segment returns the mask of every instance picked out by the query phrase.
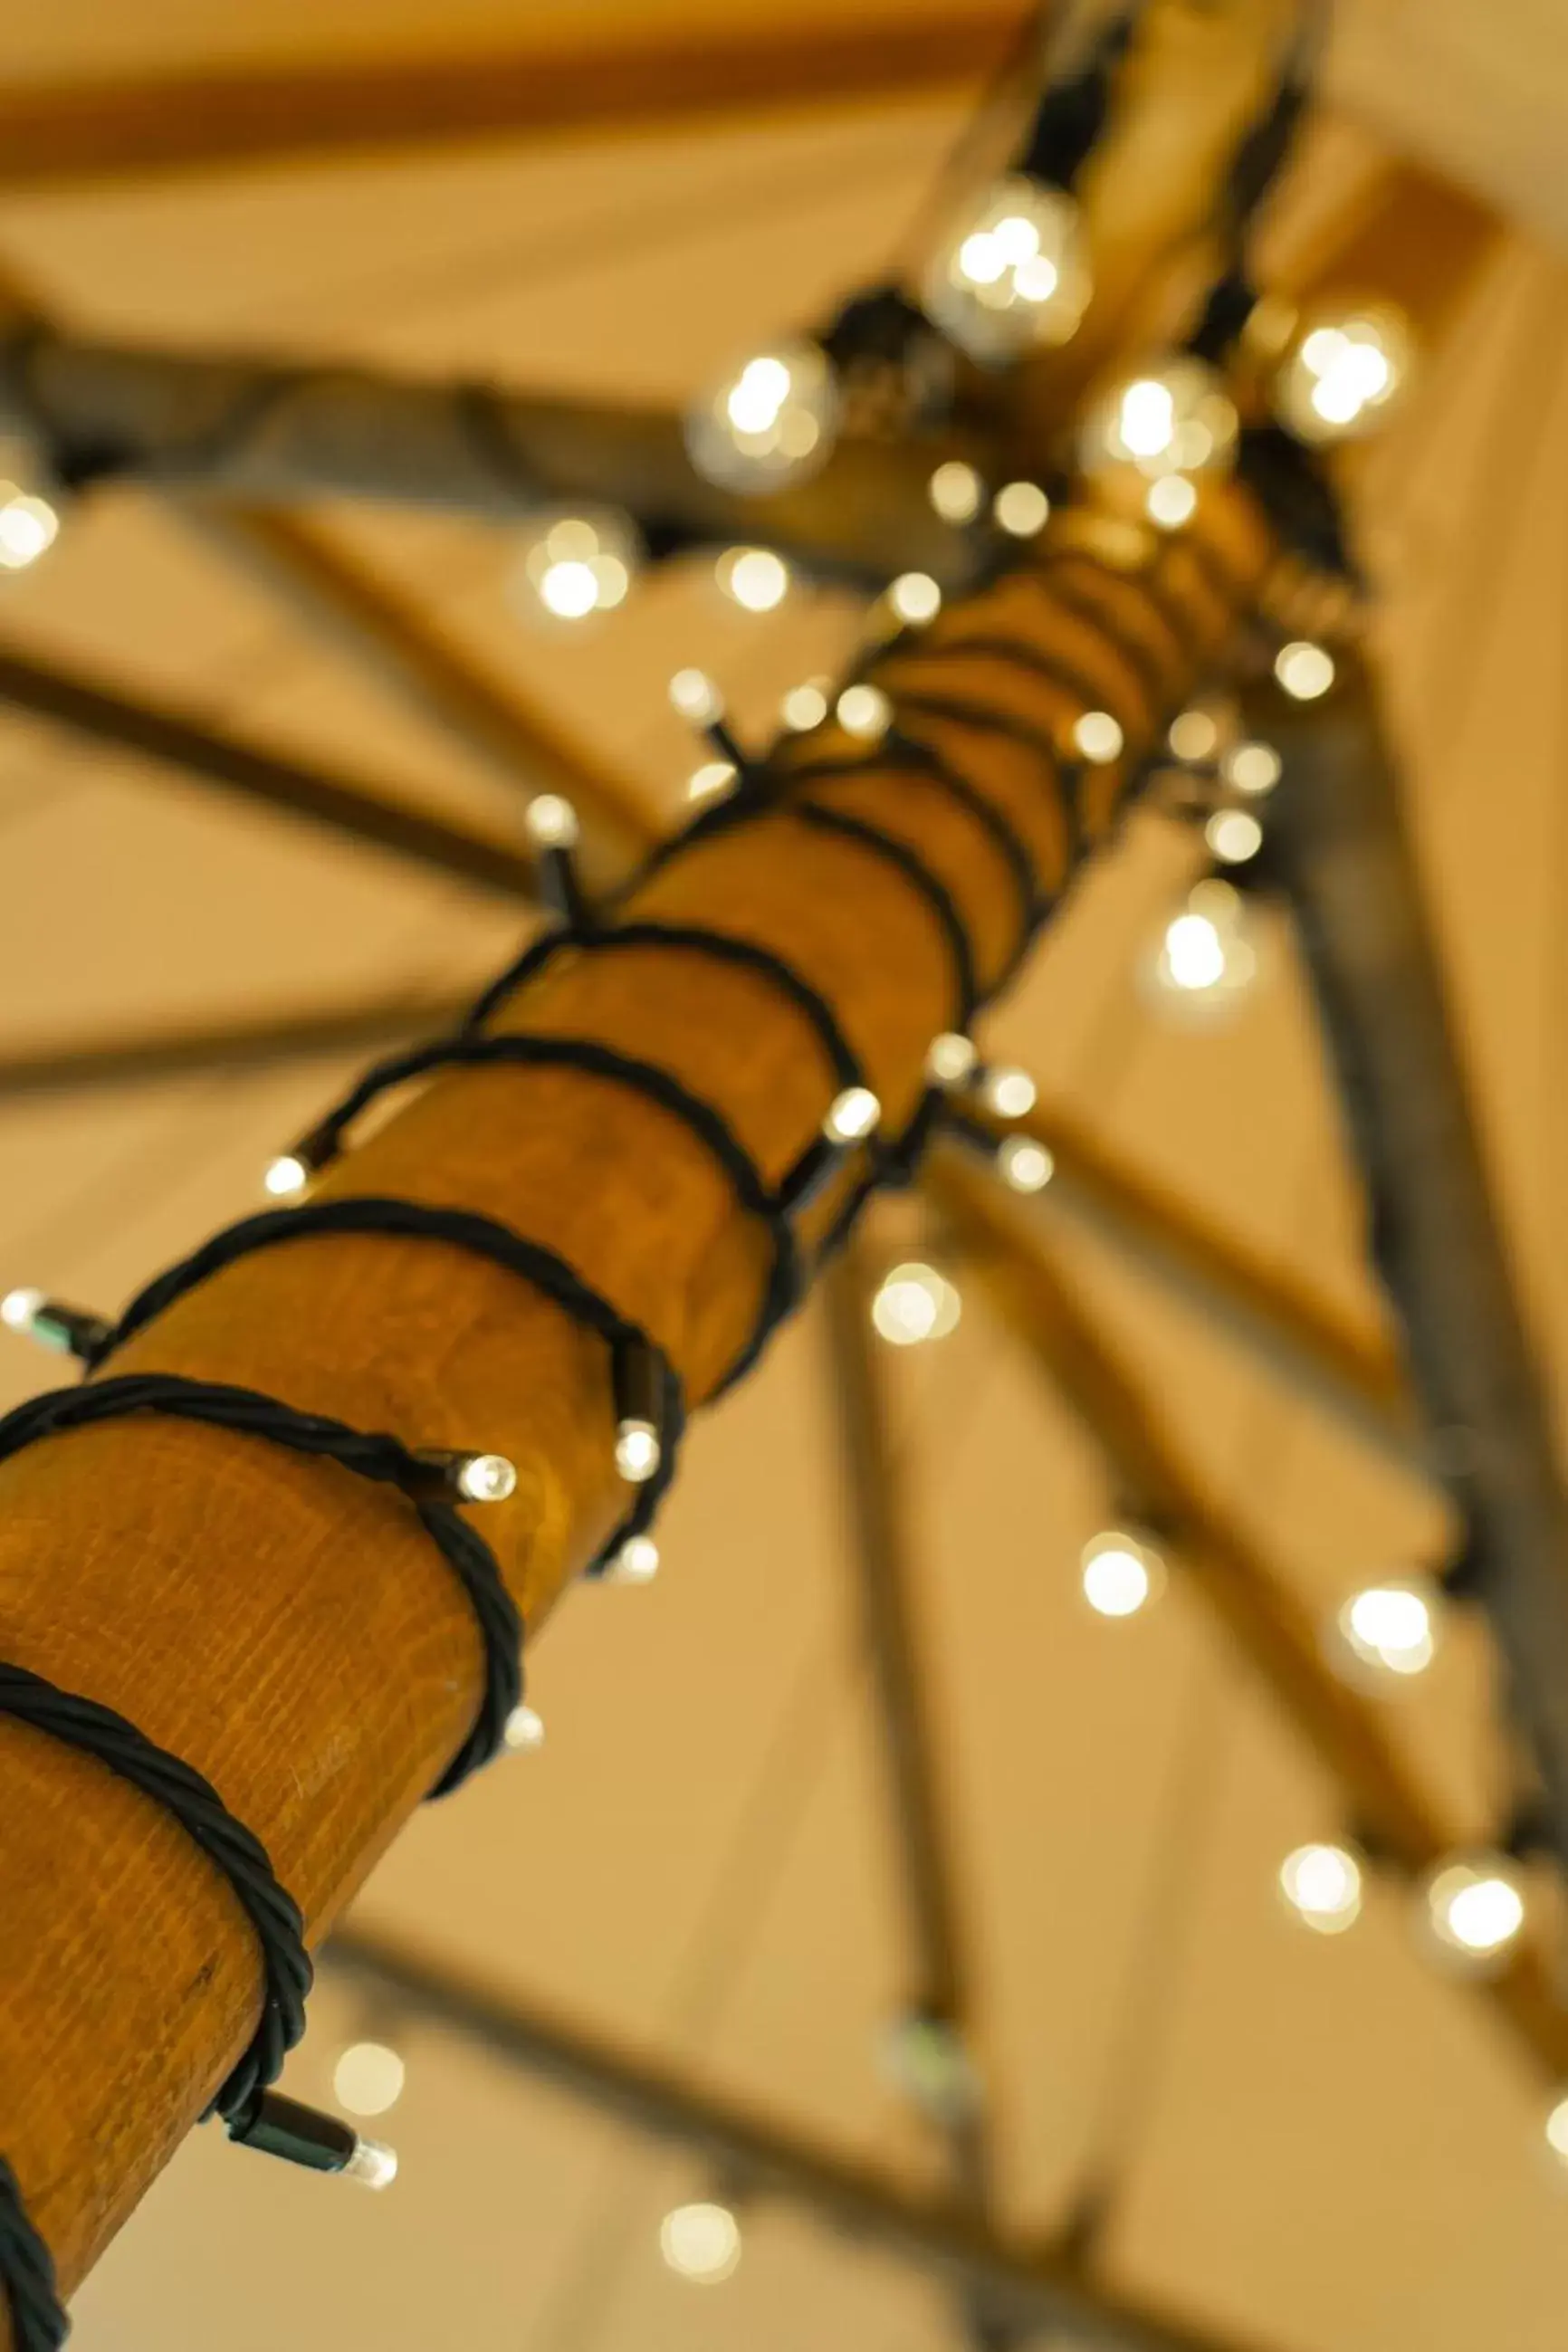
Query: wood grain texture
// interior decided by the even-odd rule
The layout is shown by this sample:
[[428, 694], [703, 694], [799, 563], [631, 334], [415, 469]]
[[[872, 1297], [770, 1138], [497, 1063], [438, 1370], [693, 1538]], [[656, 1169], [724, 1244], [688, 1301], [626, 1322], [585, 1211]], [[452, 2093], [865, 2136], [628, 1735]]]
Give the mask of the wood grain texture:
[[[0, 1470], [0, 1617], [6, 1655], [130, 1714], [152, 1738], [196, 1764], [266, 1843], [319, 1939], [455, 1748], [477, 1703], [479, 1646], [462, 1595], [401, 1500], [337, 1470], [213, 1429], [151, 1422], [104, 1426], [44, 1443]], [[191, 2126], [250, 2031], [258, 1997], [255, 1948], [229, 1895], [174, 1824], [97, 1768], [28, 1731], [0, 1724], [0, 1917], [5, 1924], [0, 2087], [5, 2144], [68, 2285], [75, 2284]], [[236, 1265], [179, 1304], [114, 1361], [247, 1383], [416, 1443], [501, 1449], [519, 1465], [516, 1497], [483, 1516], [531, 1632], [618, 1512], [605, 1351], [520, 1281], [436, 1244], [367, 1237], [306, 1240]], [[768, 1246], [700, 1143], [636, 1095], [571, 1071], [488, 1069], [441, 1076], [320, 1186], [321, 1194], [384, 1192], [481, 1210], [558, 1249], [664, 1343], [700, 1399], [737, 1349], [755, 1314]], [[952, 971], [928, 908], [884, 860], [781, 814], [681, 853], [637, 894], [636, 912], [714, 923], [774, 946], [834, 1001], [896, 1124], [916, 1100], [928, 1041], [952, 1020]], [[834, 1087], [812, 1030], [762, 979], [677, 952], [570, 960], [507, 1010], [505, 1025], [598, 1037], [661, 1063], [721, 1108], [765, 1171], [778, 1177], [816, 1129]], [[1043, 654], [1071, 647], [1137, 745], [1166, 714], [1149, 707], [1112, 640], [1157, 626], [1144, 576], [1105, 572], [1106, 626], [1067, 611], [1048, 585], [1058, 557], [1047, 544], [1033, 575], [947, 611], [931, 644], [887, 673], [910, 692], [956, 668], [942, 642], [1005, 625]], [[871, 768], [864, 781], [809, 788], [900, 833], [949, 884], [992, 977], [1013, 945], [1015, 882], [986, 832], [931, 784]], [[1214, 564], [1178, 542], [1147, 543], [1162, 604], [1183, 614], [1185, 653], [1170, 700], [1211, 662], [1268, 559], [1264, 527], [1237, 491], [1209, 492], [1194, 528]], [[1014, 739], [923, 717], [919, 722], [1033, 842], [1046, 876], [1063, 871], [1066, 840], [1054, 763]], [[965, 694], [994, 698], [1060, 742], [1079, 709], [1060, 686], [992, 657], [963, 663]], [[1111, 824], [1124, 772], [1095, 772], [1096, 831]], [[808, 749], [855, 751], [829, 728]]]

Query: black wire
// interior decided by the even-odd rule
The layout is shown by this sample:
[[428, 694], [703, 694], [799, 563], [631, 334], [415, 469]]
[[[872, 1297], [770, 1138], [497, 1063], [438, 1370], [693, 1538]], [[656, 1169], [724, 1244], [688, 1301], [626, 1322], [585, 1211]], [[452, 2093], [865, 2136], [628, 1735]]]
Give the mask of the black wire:
[[68, 2318], [59, 2299], [55, 2267], [48, 2248], [30, 2221], [15, 2172], [0, 2154], [0, 2288], [9, 2311], [15, 2352], [58, 2352], [68, 2333]]
[[953, 897], [942, 878], [905, 843], [868, 820], [808, 800], [794, 800], [783, 804], [790, 815], [815, 830], [836, 834], [857, 843], [895, 868], [928, 905], [943, 934], [953, 966], [954, 1006], [950, 1024], [954, 1030], [967, 1031], [982, 999], [973, 948]]

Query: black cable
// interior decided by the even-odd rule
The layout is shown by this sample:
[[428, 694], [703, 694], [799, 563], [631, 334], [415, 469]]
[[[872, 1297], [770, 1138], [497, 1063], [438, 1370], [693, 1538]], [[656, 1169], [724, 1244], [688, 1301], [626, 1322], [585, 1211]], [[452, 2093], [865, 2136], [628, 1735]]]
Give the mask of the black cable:
[[48, 2248], [30, 2221], [16, 2174], [0, 2155], [0, 2289], [9, 2312], [15, 2352], [58, 2352], [68, 2333], [68, 2320], [59, 2298], [54, 2264]]
[[638, 1487], [636, 1502], [591, 1564], [588, 1573], [601, 1573], [628, 1540], [647, 1531], [673, 1477], [686, 1416], [682, 1383], [665, 1352], [640, 1326], [621, 1313], [557, 1253], [476, 1211], [377, 1196], [359, 1196], [265, 1211], [226, 1228], [144, 1287], [89, 1357], [97, 1366], [183, 1297], [227, 1265], [263, 1248], [317, 1236], [353, 1234], [433, 1239], [485, 1259], [528, 1282], [616, 1351], [637, 1350], [655, 1362], [662, 1394], [660, 1463], [654, 1475]]
[[905, 843], [868, 820], [808, 800], [793, 800], [780, 804], [795, 818], [816, 830], [839, 835], [858, 844], [895, 868], [927, 904], [940, 926], [952, 960], [955, 1005], [950, 1026], [966, 1032], [982, 1000], [973, 949], [953, 896], [934, 871]]

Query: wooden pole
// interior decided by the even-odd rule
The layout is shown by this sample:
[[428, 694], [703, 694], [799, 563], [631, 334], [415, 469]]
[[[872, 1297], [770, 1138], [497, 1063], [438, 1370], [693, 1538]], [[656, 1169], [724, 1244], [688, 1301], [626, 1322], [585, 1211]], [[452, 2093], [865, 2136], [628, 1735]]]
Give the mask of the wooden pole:
[[[0, 1583], [9, 1657], [131, 1715], [152, 1738], [198, 1766], [264, 1842], [319, 1938], [458, 1746], [477, 1703], [479, 1645], [465, 1601], [404, 1504], [336, 1470], [211, 1428], [151, 1421], [106, 1424], [34, 1446], [0, 1470]], [[227, 1892], [173, 1822], [88, 1760], [10, 1721], [0, 1723], [0, 1896], [10, 1975], [0, 2028], [0, 2107], [9, 2157], [68, 2287], [79, 2279], [195, 2120], [251, 2030], [258, 1995], [256, 1949]], [[243, 1260], [182, 1301], [114, 1362], [240, 1382], [422, 1444], [494, 1447], [517, 1462], [518, 1492], [485, 1517], [531, 1633], [619, 1510], [605, 1351], [522, 1282], [441, 1245], [380, 1238], [317, 1239]], [[704, 1146], [665, 1113], [624, 1088], [563, 1069], [449, 1073], [321, 1184], [321, 1194], [382, 1192], [476, 1208], [557, 1249], [668, 1348], [695, 1400], [710, 1391], [755, 1318], [769, 1247]], [[1046, 881], [1060, 881], [1071, 856], [1058, 759], [1082, 705], [1046, 670], [999, 657], [943, 657], [955, 637], [999, 633], [1083, 669], [1127, 735], [1129, 761], [1090, 772], [1081, 803], [1090, 844], [1112, 824], [1131, 761], [1167, 719], [1115, 646], [1181, 617], [1173, 701], [1212, 665], [1269, 561], [1267, 529], [1239, 489], [1209, 492], [1187, 534], [1162, 541], [1103, 538], [1105, 621], [1090, 624], [1053, 594], [1054, 539], [1027, 570], [946, 611], [886, 683], [967, 695], [1014, 715], [1017, 732], [924, 715], [916, 721], [1027, 839]], [[630, 902], [637, 914], [716, 923], [775, 947], [834, 1002], [896, 1129], [916, 1103], [929, 1040], [954, 1018], [951, 954], [923, 898], [864, 844], [777, 814], [677, 856]], [[507, 1009], [506, 1025], [595, 1037], [662, 1064], [716, 1105], [775, 1180], [815, 1134], [834, 1088], [811, 1030], [766, 981], [688, 955], [657, 950], [573, 961]], [[904, 838], [947, 884], [992, 983], [1016, 941], [1016, 877], [989, 832], [937, 785], [877, 766], [862, 781], [813, 788]], [[865, 751], [830, 729], [809, 747]]]

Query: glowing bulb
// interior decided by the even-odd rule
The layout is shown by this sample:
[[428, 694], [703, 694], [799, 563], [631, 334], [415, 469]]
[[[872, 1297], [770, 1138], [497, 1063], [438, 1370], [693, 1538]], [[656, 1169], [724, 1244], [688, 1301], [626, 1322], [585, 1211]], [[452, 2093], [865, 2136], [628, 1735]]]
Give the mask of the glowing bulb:
[[1055, 1167], [1053, 1156], [1045, 1147], [1027, 1138], [1012, 1138], [1003, 1144], [997, 1155], [997, 1167], [1005, 1181], [1015, 1191], [1025, 1193], [1038, 1192], [1050, 1181]]
[[503, 1730], [503, 1744], [511, 1753], [535, 1752], [543, 1746], [545, 1732], [543, 1719], [531, 1706], [521, 1703], [509, 1713]]
[[1170, 473], [1158, 477], [1148, 488], [1144, 507], [1150, 519], [1161, 529], [1173, 530], [1184, 527], [1195, 512], [1198, 501], [1196, 488], [1184, 473]]
[[338, 2058], [333, 2074], [333, 2091], [339, 2105], [350, 2114], [371, 2116], [387, 2112], [395, 2105], [405, 2085], [405, 2061], [395, 2049], [376, 2042], [359, 2042], [345, 2048]]
[[1255, 816], [1244, 810], [1220, 810], [1209, 817], [1205, 828], [1205, 840], [1213, 856], [1223, 864], [1241, 865], [1256, 856], [1263, 843], [1263, 828]]
[[1500, 1966], [1525, 1924], [1526, 1905], [1518, 1875], [1510, 1863], [1501, 1855], [1481, 1854], [1452, 1862], [1432, 1874], [1424, 1888], [1427, 1923], [1444, 1951], [1473, 1973], [1488, 1973]]
[[926, 1055], [926, 1075], [932, 1084], [945, 1087], [962, 1084], [973, 1073], [978, 1056], [974, 1042], [962, 1032], [945, 1032], [933, 1039]]
[[809, 681], [787, 690], [781, 702], [781, 719], [786, 728], [796, 732], [808, 732], [826, 720], [829, 706], [826, 694], [819, 684]]
[[1559, 2098], [1548, 2113], [1544, 2126], [1545, 2137], [1550, 2149], [1564, 2165], [1568, 2165], [1568, 2095]]
[[[1179, 353], [1145, 373], [1114, 385], [1091, 408], [1083, 432], [1082, 464], [1090, 476], [1127, 467], [1152, 478], [1222, 470], [1232, 457], [1238, 430], [1237, 412], [1214, 370], [1195, 357]], [[1165, 520], [1152, 507], [1155, 520]]]
[[462, 1461], [457, 1471], [457, 1486], [464, 1499], [478, 1503], [505, 1500], [514, 1493], [517, 1484], [517, 1471], [510, 1459], [498, 1454], [487, 1453], [469, 1455]]
[[1064, 342], [1076, 329], [1089, 297], [1089, 282], [1082, 254], [1077, 207], [1066, 192], [1016, 173], [989, 188], [935, 255], [921, 284], [921, 302], [931, 319], [973, 358], [987, 362], [1005, 361], [1037, 346]]
[[957, 525], [971, 522], [979, 511], [984, 495], [984, 484], [975, 469], [961, 460], [949, 460], [936, 467], [928, 482], [928, 497], [934, 510], [942, 520]]
[[1287, 1902], [1305, 1925], [1319, 1934], [1332, 1935], [1350, 1929], [1361, 1913], [1363, 1899], [1363, 1871], [1355, 1855], [1342, 1846], [1322, 1843], [1304, 1845], [1289, 1854], [1279, 1868], [1279, 1884]]
[[616, 1466], [621, 1477], [628, 1483], [643, 1484], [655, 1475], [659, 1467], [662, 1451], [658, 1434], [652, 1423], [637, 1418], [626, 1418], [618, 1424], [615, 1451]]
[[910, 1262], [891, 1268], [872, 1300], [871, 1318], [879, 1335], [893, 1346], [910, 1346], [946, 1336], [958, 1325], [962, 1300], [956, 1287], [931, 1265]]
[[880, 1119], [881, 1108], [879, 1097], [868, 1088], [858, 1086], [843, 1089], [831, 1105], [824, 1121], [824, 1131], [830, 1140], [842, 1143], [862, 1140], [872, 1133]]
[[1120, 1619], [1136, 1614], [1157, 1597], [1164, 1582], [1164, 1562], [1156, 1549], [1124, 1530], [1107, 1530], [1091, 1539], [1080, 1555], [1082, 1591], [1090, 1607], [1100, 1615]]
[[1221, 772], [1225, 781], [1233, 790], [1250, 795], [1262, 795], [1272, 790], [1279, 781], [1283, 769], [1279, 752], [1268, 743], [1250, 741], [1237, 745], [1226, 753], [1221, 763]]
[[892, 718], [892, 706], [887, 695], [879, 688], [863, 682], [847, 687], [837, 698], [835, 714], [840, 726], [847, 732], [862, 740], [876, 740], [885, 734]]
[[791, 583], [791, 574], [785, 562], [770, 549], [757, 547], [731, 550], [719, 559], [715, 573], [724, 593], [742, 608], [753, 613], [772, 612], [784, 601]]
[[1356, 436], [1378, 425], [1408, 383], [1412, 356], [1411, 336], [1405, 318], [1391, 310], [1309, 320], [1281, 368], [1274, 387], [1275, 405], [1282, 422], [1301, 440], [1321, 445]]
[[1194, 708], [1183, 712], [1173, 721], [1167, 735], [1168, 747], [1173, 755], [1184, 761], [1197, 762], [1210, 758], [1215, 751], [1219, 738], [1219, 730], [1214, 718], [1206, 711]]
[[615, 1581], [632, 1583], [649, 1583], [657, 1575], [660, 1561], [658, 1547], [652, 1538], [645, 1535], [629, 1537], [616, 1553], [608, 1573]]
[[380, 2191], [390, 2186], [397, 2176], [399, 2160], [395, 2150], [375, 2140], [359, 2137], [343, 2170], [344, 2176], [355, 2179], [372, 2190]]
[[999, 1066], [987, 1073], [982, 1087], [983, 1098], [998, 1117], [1022, 1118], [1035, 1108], [1037, 1098], [1037, 1087], [1026, 1071], [1011, 1066]]
[[296, 1153], [276, 1155], [263, 1172], [263, 1187], [268, 1195], [280, 1199], [294, 1198], [304, 1192], [310, 1181], [310, 1170]]
[[1092, 710], [1083, 714], [1075, 724], [1072, 738], [1075, 748], [1082, 757], [1097, 764], [1108, 764], [1119, 759], [1124, 746], [1123, 730], [1113, 716], [1102, 710]]
[[700, 803], [718, 797], [729, 791], [736, 782], [738, 772], [733, 763], [722, 759], [701, 763], [688, 778], [686, 792], [689, 802]]
[[888, 591], [888, 602], [896, 616], [907, 625], [919, 625], [932, 620], [941, 608], [943, 598], [938, 583], [927, 573], [914, 572], [901, 574], [892, 582]]
[[24, 1335], [30, 1335], [36, 1316], [47, 1304], [46, 1293], [35, 1286], [15, 1288], [0, 1299], [0, 1320], [7, 1328]]
[[659, 2235], [661, 2252], [668, 2267], [688, 2279], [703, 2284], [716, 2284], [730, 2276], [738, 2265], [742, 2249], [740, 2226], [733, 2212], [722, 2204], [698, 2202], [677, 2207], [664, 2216]]
[[1205, 917], [1186, 912], [1172, 920], [1165, 934], [1163, 962], [1171, 985], [1184, 991], [1200, 991], [1216, 986], [1225, 974], [1225, 949], [1216, 926]]
[[1242, 905], [1237, 892], [1227, 883], [1212, 878], [1194, 886], [1183, 908], [1167, 924], [1153, 967], [1154, 981], [1170, 1000], [1212, 1008], [1238, 997], [1255, 977], [1257, 956], [1242, 928]]
[[9, 482], [0, 482], [0, 569], [17, 571], [29, 567], [48, 550], [58, 535], [59, 520], [57, 511], [47, 500]]
[[1361, 1664], [1381, 1673], [1408, 1678], [1425, 1672], [1436, 1654], [1441, 1630], [1441, 1598], [1437, 1586], [1428, 1579], [1391, 1580], [1358, 1591], [1342, 1605], [1337, 1619], [1339, 1633], [1352, 1655]]
[[571, 847], [578, 842], [580, 828], [576, 811], [569, 801], [557, 793], [537, 794], [530, 801], [524, 814], [525, 826], [532, 841], [540, 847]]
[[722, 698], [713, 680], [699, 667], [688, 667], [677, 671], [669, 680], [668, 694], [672, 707], [692, 724], [700, 726], [720, 719], [723, 711]]
[[688, 452], [698, 473], [721, 488], [754, 495], [769, 494], [816, 471], [828, 457], [837, 427], [840, 402], [833, 368], [819, 344], [799, 341], [749, 358], [689, 411], [684, 426]]
[[511, 604], [526, 617], [577, 622], [622, 604], [642, 559], [641, 543], [630, 518], [613, 509], [596, 509], [581, 512], [550, 509], [532, 517], [521, 541], [521, 561], [513, 572], [509, 590]]
[[1332, 657], [1323, 646], [1306, 641], [1293, 641], [1282, 646], [1275, 657], [1274, 674], [1286, 693], [1297, 700], [1316, 699], [1327, 692], [1333, 683], [1336, 669]]
[[1034, 537], [1043, 529], [1050, 511], [1049, 500], [1045, 491], [1035, 482], [1021, 479], [1004, 485], [994, 497], [992, 512], [998, 527], [1008, 535], [1022, 539]]

